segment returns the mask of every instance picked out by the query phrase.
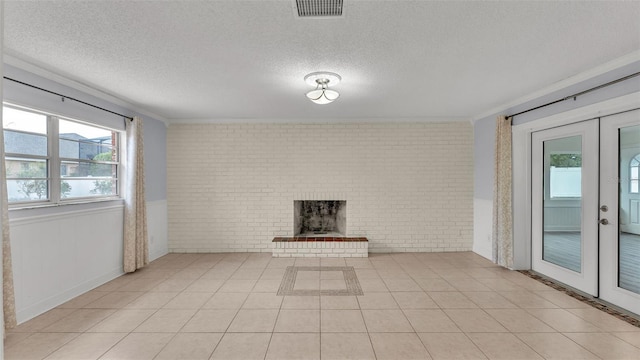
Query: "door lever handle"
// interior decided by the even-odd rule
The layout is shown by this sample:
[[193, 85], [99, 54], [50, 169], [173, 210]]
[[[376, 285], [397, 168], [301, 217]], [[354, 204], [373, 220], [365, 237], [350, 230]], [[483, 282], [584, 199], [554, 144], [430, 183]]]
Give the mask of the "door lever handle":
[[604, 218], [600, 220], [599, 223], [603, 225], [608, 225], [609, 223], [608, 219]]

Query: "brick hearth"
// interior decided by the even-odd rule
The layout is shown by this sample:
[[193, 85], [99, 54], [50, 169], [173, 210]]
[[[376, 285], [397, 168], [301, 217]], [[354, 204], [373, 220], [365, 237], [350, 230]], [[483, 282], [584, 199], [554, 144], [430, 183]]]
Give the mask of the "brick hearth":
[[272, 253], [273, 257], [368, 257], [368, 239], [364, 237], [275, 237], [272, 241]]

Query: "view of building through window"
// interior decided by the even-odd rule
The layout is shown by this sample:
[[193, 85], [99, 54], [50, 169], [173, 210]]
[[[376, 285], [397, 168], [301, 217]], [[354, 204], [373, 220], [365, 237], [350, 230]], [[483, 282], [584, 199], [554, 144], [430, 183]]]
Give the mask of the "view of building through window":
[[4, 141], [9, 203], [38, 202], [56, 203], [61, 200], [88, 198], [111, 197], [118, 195], [119, 145], [119, 132], [26, 109], [3, 106]]

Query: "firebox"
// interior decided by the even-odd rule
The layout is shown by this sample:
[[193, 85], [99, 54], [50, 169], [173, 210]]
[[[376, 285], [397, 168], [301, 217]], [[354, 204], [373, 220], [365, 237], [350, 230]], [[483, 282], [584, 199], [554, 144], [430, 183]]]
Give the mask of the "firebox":
[[294, 236], [309, 237], [346, 236], [346, 201], [340, 200], [294, 200]]

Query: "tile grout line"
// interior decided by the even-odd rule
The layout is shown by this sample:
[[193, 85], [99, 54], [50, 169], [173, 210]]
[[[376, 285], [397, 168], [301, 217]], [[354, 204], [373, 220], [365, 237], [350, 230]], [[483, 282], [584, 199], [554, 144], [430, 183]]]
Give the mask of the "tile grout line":
[[[265, 350], [264, 360], [266, 360], [267, 356], [269, 352], [275, 331], [282, 309], [283, 304], [285, 299], [284, 300], [284, 295], [278, 309], [278, 314], [277, 314], [269, 340], [266, 351]], [[265, 273], [263, 272], [266, 271], [266, 266], [265, 269], [262, 273], [261, 275]], [[274, 296], [279, 296], [276, 290], [276, 295]], [[269, 263], [272, 261], [271, 259]], [[285, 276], [284, 274], [283, 277]]]
[[[427, 353], [431, 356], [431, 352], [425, 343], [409, 320], [405, 311], [405, 309], [401, 308], [397, 298], [393, 296], [395, 292], [390, 291], [388, 285], [380, 275], [379, 271], [385, 271], [387, 277], [391, 282], [395, 278], [388, 278], [389, 275], [394, 276], [395, 268], [398, 264], [403, 264], [402, 260], [407, 260], [410, 262], [405, 266], [400, 265], [398, 270], [408, 276], [408, 278], [417, 283], [415, 275], [422, 269], [432, 269], [425, 260], [421, 259], [420, 262], [414, 264], [412, 261], [413, 258], [420, 259], [419, 255], [411, 254], [412, 258], [406, 258], [399, 255], [397, 256], [391, 256], [378, 262], [378, 267], [376, 267], [371, 264], [373, 270], [375, 270], [375, 274], [382, 282], [386, 291], [383, 292], [392, 296], [395, 304], [401, 311], [405, 320], [408, 321], [413, 331], [408, 333], [415, 334], [420, 339], [420, 343], [425, 348]], [[221, 285], [217, 287], [217, 289], [210, 294], [209, 301], [219, 291], [226, 281], [230, 280], [234, 275], [239, 273], [243, 269], [249, 269], [249, 275], [254, 276], [252, 270], [263, 269], [257, 276], [257, 280], [253, 284], [247, 295], [236, 310], [234, 315], [218, 341], [209, 354], [210, 359], [220, 346], [222, 339], [226, 334], [231, 325], [247, 302], [249, 298], [257, 288], [261, 277], [264, 275], [272, 260], [267, 261], [266, 266], [261, 266], [263, 258], [257, 257], [252, 257], [252, 255], [242, 256], [242, 261], [230, 261], [229, 264], [236, 263], [233, 265], [233, 271], [227, 276], [221, 281]], [[138, 297], [117, 308], [101, 308], [103, 309], [114, 310], [109, 315], [95, 323], [78, 333], [68, 341], [43, 356], [49, 356], [74, 341], [78, 340], [79, 337], [88, 334], [101, 334], [99, 333], [91, 333], [90, 330], [103, 323], [113, 316], [117, 312], [125, 310], [136, 310], [134, 309], [126, 309], [126, 306], [136, 301], [139, 297]], [[135, 333], [135, 330], [140, 327], [143, 323], [163, 309], [163, 307], [161, 306], [152, 311], [149, 315], [130, 331], [122, 333], [123, 337], [121, 338], [97, 357], [103, 357], [114, 348], [123, 342], [129, 335], [136, 334], [144, 334], [142, 333]], [[164, 343], [153, 357], [156, 358], [176, 339], [185, 327], [203, 307], [205, 305], [200, 305], [184, 324]], [[377, 356], [373, 345], [372, 334], [387, 333], [396, 333], [395, 331], [375, 332], [370, 332], [364, 317], [364, 311], [361, 307], [360, 300], [360, 296], [355, 296], [357, 306], [364, 324], [365, 330], [374, 356]], [[264, 354], [264, 360], [268, 357], [269, 350], [273, 344], [273, 339], [276, 334], [275, 329], [284, 309], [284, 301], [287, 296], [284, 296], [278, 307], [278, 312], [273, 327], [270, 332], [270, 335], [266, 350]], [[443, 312], [446, 317], [458, 330], [460, 334], [464, 334], [464, 338], [472, 344], [478, 353], [488, 357], [482, 349], [478, 347], [474, 341], [470, 337], [471, 332], [467, 333], [459, 329], [458, 324], [453, 321], [440, 305], [433, 301], [439, 311]], [[198, 255], [200, 256], [192, 260], [187, 264], [183, 261], [189, 259], [184, 255], [184, 259], [180, 264], [180, 268], [167, 277], [161, 276], [162, 280], [160, 283], [170, 279], [183, 271], [186, 271], [191, 267], [198, 262], [198, 259], [204, 259], [205, 255]], [[483, 313], [496, 321], [498, 320], [488, 312], [493, 310], [494, 308], [481, 306], [480, 304], [474, 301], [456, 286], [454, 292], [461, 294], [470, 301], [469, 305], [474, 304], [478, 307], [474, 310], [482, 310]], [[319, 329], [318, 331], [320, 351], [320, 356], [322, 356], [322, 314], [323, 310], [322, 305], [322, 296], [317, 296], [317, 304], [319, 319]], [[499, 332], [505, 334], [510, 334], [520, 342], [525, 344], [527, 348], [537, 354], [541, 355], [534, 347], [519, 337], [528, 332], [513, 332], [506, 328], [506, 332]], [[595, 354], [574, 341], [572, 338], [570, 338], [564, 333], [553, 327], [554, 331], [552, 332], [538, 331], [529, 333], [552, 334], [561, 334], [562, 338], [569, 339], [574, 344], [583, 350], [590, 354]], [[470, 268], [465, 268], [464, 266], [480, 267], [479, 265], [471, 264], [469, 260], [463, 260], [465, 259], [459, 261], [458, 268], [460, 268], [460, 277], [465, 273], [468, 275], [471, 270]], [[216, 262], [206, 268], [209, 269], [190, 282], [192, 285], [196, 281], [204, 278], [207, 273], [227, 258], [223, 257], [221, 258], [217, 258]], [[614, 343], [620, 341], [630, 345], [632, 348], [639, 348], [635, 345], [622, 338], [617, 337], [614, 330], [609, 331], [605, 330], [601, 330], [605, 333], [609, 334], [611, 337], [611, 341], [616, 340]], [[527, 306], [519, 303], [514, 303], [516, 309], [523, 310], [530, 315], [545, 323], [544, 321], [528, 311], [533, 309], [528, 307], [526, 308], [521, 306]], [[524, 284], [521, 286], [514, 282], [516, 279], [515, 277], [513, 281], [509, 280], [513, 277], [507, 277], [503, 274], [506, 277], [498, 276], [500, 280], [512, 283], [528, 291], [534, 292], [534, 290], [528, 290]], [[75, 308], [68, 314], [46, 326], [43, 329], [75, 313], [84, 308], [84, 307], [80, 308]], [[42, 328], [30, 333], [23, 339], [19, 340], [16, 344], [20, 344], [25, 340], [31, 338], [34, 334], [41, 333]], [[544, 300], [548, 301], [553, 305], [553, 309], [568, 311], [567, 309], [560, 305], [555, 304], [555, 301], [547, 300], [545, 297]], [[392, 270], [387, 273], [385, 270], [392, 259], [394, 266]], [[174, 297], [187, 293], [186, 290], [190, 285], [187, 285], [183, 290], [178, 291]], [[117, 288], [104, 293], [102, 297], [106, 296], [109, 294], [118, 294]], [[571, 313], [587, 323], [591, 323], [592, 322], [574, 313]], [[430, 297], [427, 291], [418, 283], [419, 289], [429, 297]], [[489, 292], [502, 296], [500, 292], [490, 287], [491, 291]], [[441, 280], [450, 285], [449, 281], [437, 274]], [[482, 284], [486, 283], [476, 278], [472, 279]], [[247, 264], [258, 267], [252, 267], [242, 268]], [[454, 264], [453, 260], [447, 260], [447, 262]], [[273, 294], [273, 291], [265, 292], [265, 295], [269, 293]], [[401, 289], [406, 289], [403, 283], [401, 287]], [[463, 288], [467, 288], [467, 284], [461, 283], [464, 285]], [[99, 299], [99, 298], [92, 300], [89, 304]], [[239, 258], [233, 257], [233, 260], [239, 260]], [[482, 275], [491, 275], [488, 273], [482, 273]], [[454, 277], [449, 277], [449, 279], [458, 279]], [[185, 282], [191, 279], [189, 278], [185, 278]], [[512, 301], [505, 298], [510, 304]], [[143, 293], [150, 294], [148, 290]], [[400, 293], [407, 292], [405, 291], [397, 291]], [[266, 336], [261, 337], [266, 341]], [[534, 343], [533, 344], [538, 348], [538, 344]], [[155, 278], [149, 277], [150, 281]], [[125, 284], [119, 286], [122, 287], [127, 285]], [[168, 304], [173, 298], [167, 301]], [[497, 310], [499, 310], [503, 308], [495, 308]], [[319, 263], [322, 265], [321, 258]], [[290, 332], [294, 334], [299, 332]], [[255, 265], [253, 261], [257, 261]], [[465, 265], [465, 263], [469, 263], [469, 265]], [[192, 269], [195, 271], [197, 267]], [[163, 268], [155, 268], [159, 270]], [[361, 296], [365, 296], [364, 292]], [[438, 332], [438, 334], [442, 334], [442, 332]], [[505, 328], [505, 325], [500, 324]], [[442, 270], [441, 271], [446, 272], [446, 270]], [[525, 277], [522, 278], [524, 282]], [[203, 303], [206, 304], [207, 300]], [[499, 285], [498, 288], [502, 288]], [[446, 259], [446, 257], [441, 258]], [[355, 272], [355, 267], [353, 267]], [[171, 272], [167, 270], [168, 273]], [[469, 284], [470, 286], [474, 284]]]
[[318, 331], [319, 341], [319, 348], [320, 346], [319, 353], [319, 358], [322, 359], [322, 305], [321, 296], [318, 296], [318, 301], [319, 321], [319, 327]]
[[[409, 324], [413, 330], [413, 332], [420, 342], [429, 356], [430, 356], [432, 360], [434, 357], [431, 353], [426, 345], [420, 336], [419, 336], [417, 331], [407, 316], [405, 312], [406, 309], [402, 309], [402, 308], [393, 294], [391, 293], [393, 298], [405, 319]], [[425, 292], [426, 296], [430, 298], [424, 289], [423, 292]], [[415, 282], [415, 281], [411, 275], [409, 275], [411, 279]], [[439, 308], [438, 304], [434, 302], [438, 308]]]
[[[162, 351], [175, 339], [180, 332], [193, 317], [197, 314], [198, 310], [196, 310], [192, 316], [182, 325], [180, 329], [174, 333], [172, 337], [162, 347], [153, 357], [153, 359], [157, 358]], [[167, 302], [164, 306], [169, 303], [178, 296], [183, 293], [186, 288], [191, 284], [202, 277], [202, 275], [197, 278], [190, 283], [183, 289], [177, 293], [174, 297]], [[146, 319], [139, 324], [136, 328], [140, 326], [147, 320], [152, 316], [165, 307], [160, 307], [151, 315]], [[187, 268], [194, 263], [199, 259], [197, 258], [182, 269], [176, 273], [176, 274], [183, 270]], [[135, 329], [128, 334], [134, 333]], [[121, 339], [121, 341], [128, 336], [128, 335]], [[171, 278], [171, 276], [167, 279], [165, 281]], [[107, 353], [105, 352], [101, 357]], [[202, 259], [202, 256], [198, 257]]]
[[[97, 359], [101, 358], [119, 344], [126, 338], [130, 335], [134, 333], [135, 329], [136, 329], [152, 316], [162, 308], [158, 308], [137, 326], [133, 329], [125, 334], [122, 338], [107, 349], [103, 353], [99, 355]], [[87, 329], [74, 338], [75, 339], [83, 334], [87, 334], [87, 332], [96, 326], [103, 322], [114, 314], [119, 310], [123, 310], [126, 306], [135, 301], [137, 298], [132, 300], [126, 304], [122, 307], [117, 309], [111, 314], [92, 326]], [[127, 284], [123, 284], [122, 286], [108, 292], [111, 293], [117, 292], [118, 289], [126, 285]], [[63, 347], [62, 346], [60, 347], [46, 356], [49, 356]], [[106, 296], [108, 294], [104, 294], [101, 298]], [[150, 291], [145, 291], [146, 294]], [[134, 279], [128, 282], [134, 281]], [[162, 280], [164, 281], [169, 278]], [[79, 308], [84, 309], [85, 307]], [[154, 358], [158, 355], [156, 354]]]
[[281, 304], [280, 302], [280, 306], [278, 309], [278, 313], [274, 322], [272, 331], [271, 331], [268, 344], [264, 355], [264, 359], [266, 360], [267, 356], [269, 352], [275, 331], [282, 308], [282, 304], [285, 300], [283, 298]]
[[565, 294], [592, 307], [637, 327], [640, 327], [640, 319], [636, 319], [635, 317], [625, 313], [605, 304], [593, 299], [591, 299], [556, 282], [550, 279], [548, 279], [533, 272], [528, 270], [519, 270], [517, 271], [555, 290]]
[[[226, 328], [222, 336], [214, 348], [209, 358], [211, 358], [226, 336], [229, 329], [235, 320], [245, 304], [249, 298], [251, 292], [257, 283], [256, 279], [256, 284], [252, 287], [247, 296], [237, 310], [233, 318], [229, 323]], [[233, 276], [242, 266], [247, 260], [251, 256], [249, 255], [242, 263], [225, 281], [230, 280]], [[267, 268], [265, 267], [258, 278], [259, 279]], [[268, 351], [268, 346], [265, 352], [265, 358]], [[224, 282], [222, 286], [220, 287], [224, 286]], [[275, 328], [275, 323], [274, 326]]]
[[[458, 324], [446, 313], [445, 309], [440, 306], [436, 301], [432, 299], [433, 302], [444, 315], [460, 332], [462, 334], [473, 344], [475, 348], [479, 351], [488, 359], [490, 358], [469, 336], [466, 332], [462, 331]], [[431, 355], [428, 348], [420, 336], [418, 336], [421, 342], [429, 354]], [[441, 279], [451, 286], [453, 287], [453, 285], [449, 283], [446, 279], [443, 278], [438, 274], [440, 280]], [[425, 289], [423, 289], [426, 295], [430, 297]], [[413, 329], [413, 326], [409, 320], [409, 322]], [[418, 333], [416, 330], [416, 336]], [[414, 281], [413, 277], [411, 277]], [[403, 313], [404, 315], [404, 310]], [[406, 313], [405, 316], [406, 318]], [[415, 327], [414, 330], [415, 332]]]
[[[597, 358], [599, 358], [601, 357], [586, 348], [580, 344], [576, 342], [572, 339], [565, 335], [565, 333], [557, 331], [555, 333], [559, 334], [570, 341], [576, 345], [581, 349], [593, 355]], [[517, 334], [513, 334], [517, 337], [523, 342], [528, 345], [525, 341], [520, 338]], [[545, 357], [541, 354], [539, 354], [540, 356], [544, 358]], [[546, 333], [544, 334], [548, 334], [550, 333]]]
[[[153, 359], [157, 358], [162, 352], [178, 335], [181, 331], [196, 315], [203, 305], [198, 309], [196, 309], [189, 319], [182, 325], [164, 345], [158, 352], [158, 353], [154, 355]], [[167, 303], [167, 304], [181, 294], [183, 294], [188, 287], [196, 281], [203, 277], [205, 272], [190, 283], [170, 300]], [[197, 262], [197, 258], [183, 269], [187, 269], [191, 265], [193, 265], [193, 263]], [[158, 311], [163, 308], [162, 306]], [[212, 293], [211, 297], [214, 295]], [[143, 321], [140, 325], [142, 325]], [[202, 256], [199, 257], [202, 258]]]
[[[213, 354], [221, 342], [225, 334], [226, 336], [226, 331], [231, 324], [235, 318], [235, 317], [239, 311], [239, 308], [238, 310], [229, 324], [225, 330], [222, 337], [218, 340], [218, 342], [214, 348], [209, 356], [209, 357], [213, 356]], [[187, 323], [193, 319], [193, 318], [204, 305], [206, 302], [196, 310], [189, 320], [182, 326], [180, 330], [177, 331], [172, 339], [173, 340], [177, 335], [184, 327]], [[228, 278], [224, 279], [223, 283], [230, 279], [237, 270], [238, 272], [238, 270], [247, 259], [245, 259], [240, 266], [237, 267], [235, 271], [230, 274]], [[163, 347], [154, 357], [154, 358], [158, 356], [171, 341], [170, 339]], [[216, 265], [222, 261], [222, 259], [220, 260], [218, 260], [215, 264], [208, 268], [212, 271], [215, 266]], [[209, 300], [214, 296], [223, 285], [221, 285], [211, 296]], [[202, 279], [202, 278], [208, 271], [204, 273], [198, 278], [196, 280]], [[179, 294], [183, 293], [186, 288], [185, 288], [177, 294], [174, 298], [178, 296]], [[241, 306], [240, 305], [240, 309], [244, 303], [248, 299], [245, 299], [245, 300]], [[195, 261], [191, 263], [192, 265]], [[189, 266], [185, 267], [186, 268]]]

